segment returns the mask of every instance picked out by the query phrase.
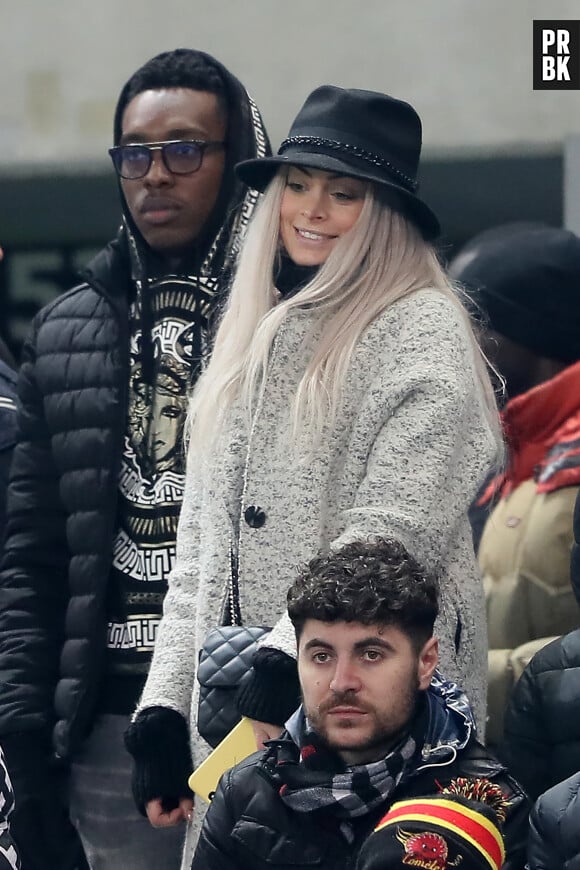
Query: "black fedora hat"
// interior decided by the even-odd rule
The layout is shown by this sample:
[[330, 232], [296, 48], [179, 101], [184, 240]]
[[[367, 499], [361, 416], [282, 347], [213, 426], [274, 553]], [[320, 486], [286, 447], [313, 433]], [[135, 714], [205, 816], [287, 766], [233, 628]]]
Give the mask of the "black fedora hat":
[[281, 144], [276, 156], [244, 161], [236, 165], [237, 175], [251, 187], [264, 191], [281, 166], [294, 165], [320, 169], [371, 181], [385, 192], [387, 201], [416, 223], [427, 240], [436, 237], [440, 231], [438, 220], [429, 207], [417, 197], [417, 175], [422, 139], [421, 120], [411, 105], [381, 93], [357, 89], [345, 89], [326, 85], [318, 88], [309, 95], [293, 123], [288, 136]]

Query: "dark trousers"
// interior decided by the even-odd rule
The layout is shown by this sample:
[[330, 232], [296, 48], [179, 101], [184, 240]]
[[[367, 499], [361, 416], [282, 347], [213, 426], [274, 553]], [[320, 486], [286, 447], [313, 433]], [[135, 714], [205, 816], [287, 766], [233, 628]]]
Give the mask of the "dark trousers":
[[67, 800], [67, 782], [63, 771], [50, 777], [50, 785], [40, 784], [37, 791], [29, 797], [25, 790], [19, 789], [18, 777], [13, 775], [12, 779], [16, 797], [16, 808], [10, 819], [11, 832], [18, 849], [23, 870], [89, 870], [79, 836], [69, 819]]
[[179, 870], [184, 836], [184, 825], [164, 829], [154, 829], [135, 807], [131, 791], [132, 759], [124, 748], [123, 737], [130, 717], [115, 715], [102, 715], [97, 721], [92, 731], [72, 765], [70, 781], [70, 815], [83, 843], [90, 870]]

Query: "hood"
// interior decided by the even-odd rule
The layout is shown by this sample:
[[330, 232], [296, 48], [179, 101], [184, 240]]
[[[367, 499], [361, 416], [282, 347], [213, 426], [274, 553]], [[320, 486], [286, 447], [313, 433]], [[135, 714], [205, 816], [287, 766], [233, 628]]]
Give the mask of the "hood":
[[444, 678], [436, 669], [426, 696], [428, 711], [428, 723], [422, 753], [422, 759], [430, 764], [445, 763], [460, 750], [464, 748], [476, 731], [475, 722], [467, 696], [457, 684]]

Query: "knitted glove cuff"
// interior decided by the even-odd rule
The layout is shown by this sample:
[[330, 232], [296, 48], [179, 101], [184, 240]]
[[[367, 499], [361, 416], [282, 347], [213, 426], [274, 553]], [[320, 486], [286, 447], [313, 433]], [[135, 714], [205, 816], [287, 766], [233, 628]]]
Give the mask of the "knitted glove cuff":
[[256, 653], [252, 669], [237, 691], [236, 702], [239, 712], [243, 715], [256, 720], [282, 726], [301, 703], [300, 690], [296, 660], [281, 651], [264, 647]]
[[182, 715], [171, 709], [163, 707], [151, 707], [140, 712], [125, 733], [125, 746], [134, 759], [132, 782], [133, 797], [140, 812], [145, 816], [145, 806], [151, 799], [161, 799], [166, 810], [178, 805], [179, 799], [192, 796], [186, 782], [193, 769], [189, 740], [188, 726]]

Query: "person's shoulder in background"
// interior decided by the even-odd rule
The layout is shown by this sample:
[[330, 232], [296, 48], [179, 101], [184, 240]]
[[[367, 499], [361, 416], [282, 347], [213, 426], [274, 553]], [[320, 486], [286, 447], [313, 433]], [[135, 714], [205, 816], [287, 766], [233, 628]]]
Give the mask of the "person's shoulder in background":
[[569, 870], [576, 870], [580, 865], [580, 772], [557, 784], [540, 796], [533, 809], [530, 818], [530, 832], [528, 850], [528, 870], [559, 870], [565, 867]]
[[17, 434], [17, 412], [16, 389], [17, 373], [5, 360], [4, 352], [4, 346], [0, 339], [0, 545], [4, 539], [6, 516], [5, 512], [6, 500], [6, 493], [13, 448], [16, 442]]

